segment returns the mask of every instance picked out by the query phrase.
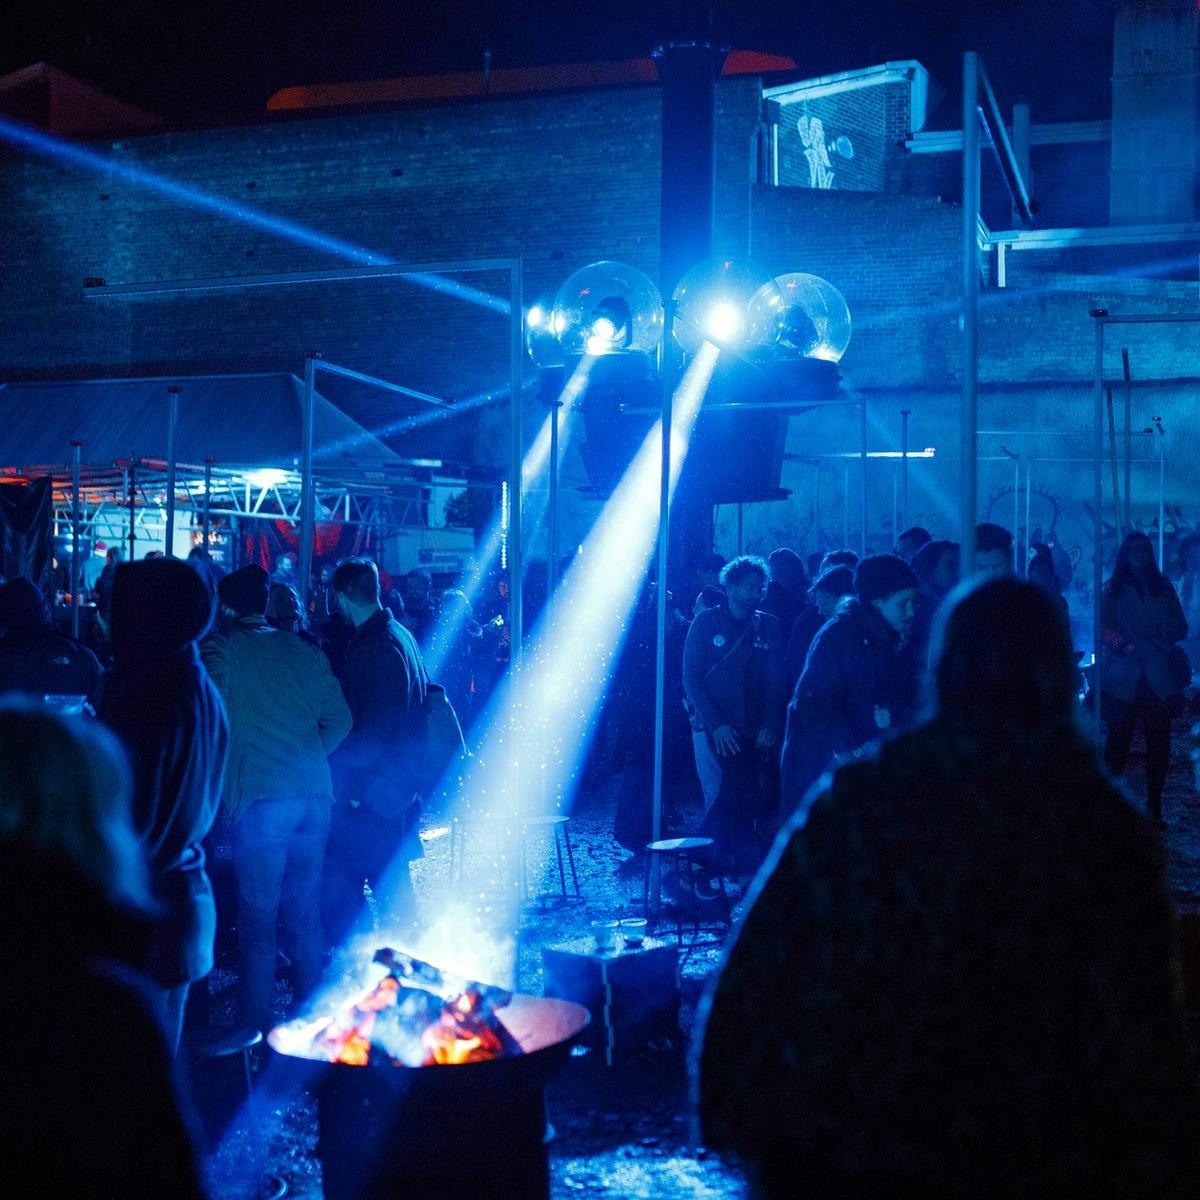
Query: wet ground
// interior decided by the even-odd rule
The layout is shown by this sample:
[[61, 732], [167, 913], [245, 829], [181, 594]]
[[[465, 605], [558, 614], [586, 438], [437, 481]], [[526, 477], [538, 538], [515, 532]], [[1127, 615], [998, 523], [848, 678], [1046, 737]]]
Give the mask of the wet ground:
[[[687, 1087], [686, 1053], [697, 1000], [719, 954], [723, 931], [713, 922], [681, 957], [681, 1036], [675, 1043], [657, 1042], [606, 1066], [597, 1051], [568, 1059], [548, 1089], [548, 1107], [554, 1135], [549, 1147], [554, 1198], [581, 1196], [625, 1200], [643, 1197], [671, 1200], [741, 1200], [748, 1192], [736, 1166], [694, 1144]], [[559, 907], [536, 898], [559, 890], [557, 864], [549, 835], [537, 835], [531, 843], [527, 906], [522, 910], [516, 957], [516, 986], [524, 992], [542, 993], [542, 949], [589, 935], [591, 920], [640, 914], [643, 877], [612, 837], [612, 786], [596, 791], [581, 804], [570, 825], [582, 901]], [[222, 1134], [231, 1106], [246, 1095], [240, 1058], [193, 1063], [193, 1090], [213, 1143], [221, 1142], [210, 1158], [216, 1200], [246, 1196], [247, 1163], [254, 1162], [254, 1144], [244, 1124]], [[1193, 789], [1185, 726], [1179, 723], [1174, 741], [1174, 759], [1165, 802], [1168, 885], [1181, 912], [1200, 909], [1200, 808]], [[288, 1182], [289, 1194], [301, 1200], [322, 1200], [320, 1168], [315, 1156], [316, 1122], [313, 1099], [302, 1092], [268, 1098], [261, 1108], [269, 1169]], [[483, 909], [496, 906], [495, 846], [484, 836], [468, 842], [463, 883], [451, 886], [449, 826], [433, 814], [425, 827], [426, 858], [412, 872], [424, 911], [466, 894]], [[231, 972], [219, 969], [211, 979], [214, 1023], [229, 1021]], [[1145, 792], [1140, 751], [1136, 745], [1126, 778], [1137, 804]], [[699, 814], [684, 811], [679, 818], [679, 833]]]

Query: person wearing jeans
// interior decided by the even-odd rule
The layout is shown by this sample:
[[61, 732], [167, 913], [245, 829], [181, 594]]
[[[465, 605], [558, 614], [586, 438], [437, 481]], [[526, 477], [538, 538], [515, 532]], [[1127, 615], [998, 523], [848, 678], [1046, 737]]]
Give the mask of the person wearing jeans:
[[272, 628], [266, 620], [269, 579], [262, 567], [251, 565], [222, 579], [218, 589], [223, 615], [233, 623], [205, 641], [202, 656], [226, 703], [230, 725], [230, 757], [223, 803], [232, 828], [238, 895], [237, 923], [239, 947], [238, 1022], [261, 1030], [271, 1024], [276, 958], [276, 926], [282, 916], [294, 969], [293, 983], [297, 1005], [307, 999], [319, 981], [325, 944], [319, 911], [322, 865], [329, 828], [332, 793], [328, 756], [351, 730], [351, 714], [323, 651], [289, 631]]
[[319, 982], [324, 952], [320, 908], [322, 866], [330, 820], [330, 801], [327, 795], [263, 797], [252, 802], [233, 826], [234, 859], [238, 883], [237, 923], [240, 959], [237, 1000], [240, 1020], [259, 1029], [270, 1023], [277, 954], [277, 924], [282, 916], [286, 951], [292, 963], [295, 995], [310, 996]]

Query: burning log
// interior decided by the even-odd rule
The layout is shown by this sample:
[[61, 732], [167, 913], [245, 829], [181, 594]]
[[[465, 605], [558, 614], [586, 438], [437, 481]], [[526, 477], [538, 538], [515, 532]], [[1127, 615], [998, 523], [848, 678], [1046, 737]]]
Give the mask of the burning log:
[[388, 974], [344, 1005], [336, 1014], [292, 1025], [280, 1031], [284, 1053], [353, 1066], [366, 1066], [382, 1060], [372, 1052], [378, 1048], [392, 1065], [409, 1067], [471, 1063], [520, 1054], [522, 1049], [495, 1012], [512, 1002], [512, 992], [449, 973], [404, 952], [386, 947], [377, 950], [371, 961], [386, 968]]

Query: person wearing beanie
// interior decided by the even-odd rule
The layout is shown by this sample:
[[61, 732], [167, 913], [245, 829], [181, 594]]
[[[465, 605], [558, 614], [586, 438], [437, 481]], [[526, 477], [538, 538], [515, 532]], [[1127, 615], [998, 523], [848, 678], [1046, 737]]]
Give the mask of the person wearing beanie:
[[222, 801], [232, 834], [237, 892], [238, 971], [237, 1016], [239, 1025], [262, 1030], [274, 1024], [271, 1004], [277, 959], [276, 937], [282, 896], [289, 898], [283, 915], [297, 1006], [305, 1002], [319, 983], [325, 945], [320, 912], [321, 881], [333, 796], [328, 757], [351, 729], [351, 714], [323, 651], [290, 631], [271, 627], [266, 615], [271, 585], [267, 571], [253, 563], [223, 578], [217, 586], [223, 613], [232, 623], [203, 641], [201, 656], [224, 700], [230, 724], [229, 766]]
[[188, 988], [212, 970], [215, 909], [202, 846], [217, 812], [228, 744], [228, 726], [221, 698], [199, 659], [197, 643], [213, 622], [213, 596], [203, 580], [184, 562], [166, 557], [119, 564], [114, 571], [111, 598], [112, 670], [103, 678], [96, 707], [99, 719], [115, 733], [126, 751], [133, 774], [132, 819], [145, 855], [159, 917], [144, 967], [157, 989], [153, 998], [173, 1052], [178, 1049]]
[[845, 597], [854, 595], [854, 574], [850, 567], [839, 565], [828, 568], [819, 574], [809, 590], [810, 603], [797, 618], [788, 641], [785, 657], [788, 696], [790, 697], [801, 674], [811, 645], [821, 627], [832, 618], [838, 606]]
[[49, 604], [43, 594], [29, 579], [17, 576], [0, 587], [0, 693], [91, 697], [97, 688], [102, 671], [99, 661], [91, 651], [75, 640], [58, 632], [51, 621]]
[[791, 701], [781, 767], [784, 807], [798, 808], [813, 783], [833, 764], [865, 754], [875, 743], [907, 727], [915, 713], [915, 678], [901, 648], [911, 626], [918, 582], [910, 566], [894, 555], [872, 555], [859, 561], [854, 573], [854, 594], [820, 630], [811, 647]]

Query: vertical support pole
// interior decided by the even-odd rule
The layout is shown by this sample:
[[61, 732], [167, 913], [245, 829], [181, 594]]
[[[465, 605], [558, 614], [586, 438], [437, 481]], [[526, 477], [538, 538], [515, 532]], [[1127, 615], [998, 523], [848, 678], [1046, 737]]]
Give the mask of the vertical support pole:
[[71, 606], [71, 633], [74, 638], [79, 637], [81, 591], [80, 544], [82, 533], [81, 506], [81, 442], [74, 439], [71, 443], [72, 449], [72, 540], [70, 578]]
[[850, 526], [849, 501], [849, 475], [850, 469], [848, 460], [844, 460], [843, 465], [843, 533], [842, 548], [848, 548], [850, 540], [849, 530]]
[[302, 411], [301, 489], [298, 567], [298, 582], [302, 608], [306, 610], [311, 590], [312, 555], [315, 532], [315, 489], [313, 477], [313, 450], [315, 419], [315, 376], [319, 355], [310, 351], [305, 356]]
[[523, 615], [523, 570], [524, 564], [522, 470], [524, 447], [522, 374], [524, 353], [523, 330], [522, 260], [516, 258], [510, 265], [510, 425], [511, 445], [508, 546], [510, 598], [510, 669], [518, 673], [522, 663], [524, 630]]
[[[661, 429], [659, 519], [656, 572], [657, 588], [657, 612], [654, 769], [652, 803], [652, 841], [662, 838], [662, 815], [665, 717], [665, 656], [668, 621], [668, 590], [667, 586], [669, 543], [671, 449], [675, 362], [673, 335], [675, 312], [674, 299], [664, 299], [664, 332], [660, 355], [661, 397]], [[659, 907], [661, 878], [658, 868], [658, 856], [653, 856], [652, 875], [653, 908], [656, 913]]]
[[135, 561], [136, 535], [136, 467], [131, 464], [125, 471], [125, 483], [127, 494], [128, 531], [129, 562]]
[[166, 512], [164, 543], [164, 553], [168, 558], [174, 555], [176, 467], [178, 410], [181, 387], [177, 385], [168, 385], [168, 401]]
[[1124, 518], [1122, 525], [1124, 531], [1132, 531], [1131, 488], [1132, 445], [1132, 380], [1129, 353], [1127, 348], [1122, 348], [1122, 362], [1125, 385], [1124, 404]]
[[893, 471], [893, 490], [892, 513], [893, 541], [897, 540], [901, 531], [901, 527], [899, 523], [899, 476], [898, 471]]
[[1103, 653], [1101, 633], [1101, 597], [1103, 585], [1103, 449], [1104, 399], [1103, 371], [1104, 365], [1104, 335], [1106, 310], [1098, 309], [1091, 312], [1094, 319], [1094, 353], [1093, 376], [1094, 397], [1093, 424], [1093, 581], [1094, 688], [1093, 693], [1095, 727], [1098, 737], [1101, 727], [1100, 687]]
[[813, 503], [814, 523], [814, 528], [816, 544], [813, 550], [825, 552], [821, 541], [821, 507], [820, 502], [821, 498], [820, 485], [820, 463], [817, 459], [813, 464], [814, 468], [814, 479], [813, 483], [814, 497]]
[[860, 445], [859, 449], [860, 467], [860, 557], [866, 557], [868, 550], [867, 546], [868, 536], [868, 482], [867, 429], [868, 423], [867, 402], [864, 397], [860, 404]]
[[562, 405], [562, 401], [556, 397], [550, 401], [550, 415], [549, 490], [548, 575], [547, 606], [552, 599], [557, 579], [559, 556], [559, 476], [560, 432], [559, 427]]
[[737, 556], [743, 555], [744, 537], [744, 507], [743, 503], [739, 501], [736, 506], [737, 518]]
[[1031, 523], [1031, 482], [1032, 460], [1027, 458], [1026, 462], [1025, 485], [1025, 557], [1028, 562], [1032, 534]]
[[[1030, 106], [1026, 103], [1018, 103], [1013, 106], [1012, 127], [1012, 148], [1017, 168], [1025, 185], [1027, 194], [1032, 195], [1031, 162], [1031, 131]], [[1024, 223], [1024, 217], [1014, 205], [1012, 211], [1012, 223], [1013, 227]]]
[[206, 554], [210, 553], [211, 513], [211, 491], [213, 458], [206, 458], [204, 468], [204, 492], [202, 514], [202, 544]]
[[911, 415], [911, 409], [901, 409], [901, 520], [903, 528], [907, 529], [910, 524], [909, 482], [909, 419]]
[[1160, 572], [1164, 570], [1165, 506], [1165, 431], [1161, 417], [1155, 416], [1153, 422], [1159, 436], [1159, 494], [1158, 517], [1158, 559]]
[[980, 119], [978, 107], [978, 55], [974, 52], [966, 52], [963, 61], [962, 257], [962, 388], [960, 408], [960, 557], [962, 578], [974, 575], [977, 472], [976, 451], [977, 433], [978, 275], [977, 230], [980, 195]]
[[1019, 512], [1020, 486], [1020, 455], [1014, 455], [1013, 510], [1013, 531], [1014, 574], [1021, 576], [1023, 563], [1021, 552], [1021, 546]]

